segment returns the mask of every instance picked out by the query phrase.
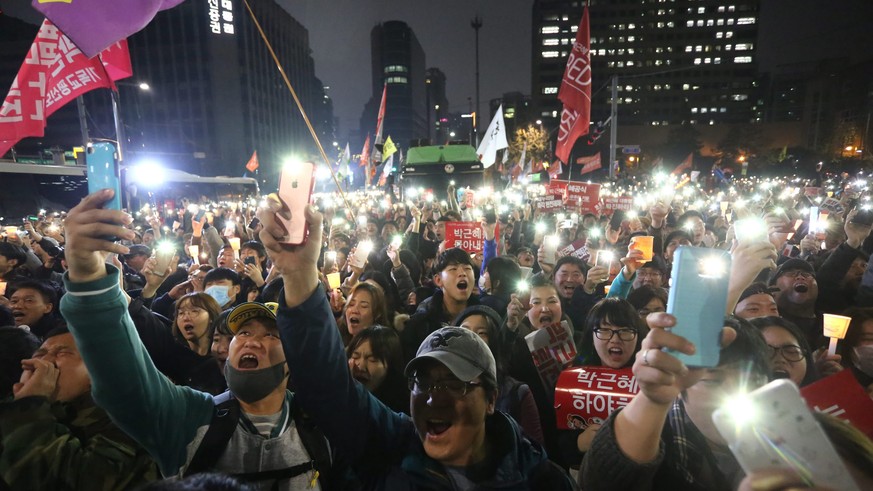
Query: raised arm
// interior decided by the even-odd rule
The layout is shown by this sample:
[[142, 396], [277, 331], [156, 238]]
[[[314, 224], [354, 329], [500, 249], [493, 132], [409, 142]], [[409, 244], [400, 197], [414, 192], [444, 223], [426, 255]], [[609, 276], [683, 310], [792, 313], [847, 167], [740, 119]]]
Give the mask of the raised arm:
[[91, 378], [93, 398], [125, 432], [145, 447], [158, 463], [164, 475], [175, 475], [186, 460], [186, 448], [198, 427], [209, 423], [213, 410], [212, 397], [208, 394], [175, 385], [158, 372], [139, 338], [127, 309], [127, 303], [117, 281], [118, 270], [113, 266], [105, 264], [101, 253], [105, 251], [123, 254], [128, 252], [126, 247], [106, 240], [107, 235], [131, 239], [133, 233], [120, 225], [131, 222], [130, 216], [120, 211], [106, 210], [98, 208], [112, 197], [112, 191], [104, 190], [88, 196], [68, 214], [66, 221], [67, 239], [66, 258], [69, 269], [65, 280], [67, 291], [61, 302], [61, 310], [75, 339]]
[[311, 207], [305, 212], [311, 235], [303, 246], [289, 246], [278, 243], [276, 238], [285, 234], [275, 218], [282, 205], [271, 196], [268, 200], [270, 209], [261, 209], [258, 214], [263, 227], [260, 237], [274, 265], [282, 275], [285, 287], [281, 297], [277, 321], [296, 396], [305, 410], [318, 422], [319, 426], [335, 446], [340, 445], [349, 458], [357, 461], [366, 451], [385, 459], [397, 458], [409, 439], [415, 437], [411, 421], [406, 417], [391, 411], [351, 377], [337, 326], [323, 288], [319, 283], [317, 265], [322, 234], [322, 216]]

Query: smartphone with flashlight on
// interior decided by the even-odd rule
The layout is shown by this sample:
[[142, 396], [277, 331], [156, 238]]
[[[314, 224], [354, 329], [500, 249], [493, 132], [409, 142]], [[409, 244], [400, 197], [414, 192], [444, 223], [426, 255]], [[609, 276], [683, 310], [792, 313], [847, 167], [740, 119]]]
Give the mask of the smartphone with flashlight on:
[[290, 212], [291, 220], [287, 219], [277, 214], [279, 220], [286, 230], [286, 235], [278, 242], [290, 245], [299, 245], [304, 243], [308, 235], [308, 227], [304, 213], [306, 207], [310, 202], [315, 180], [315, 164], [311, 162], [292, 162], [284, 165], [280, 178], [278, 195], [284, 210]]
[[747, 474], [773, 467], [794, 470], [809, 486], [822, 485], [841, 490], [855, 491], [859, 488], [820, 425], [804, 402], [796, 385], [787, 379], [778, 379], [749, 393], [737, 395], [715, 410], [711, 418], [740, 465]]
[[120, 174], [115, 146], [106, 142], [97, 142], [88, 147], [86, 154], [88, 193], [92, 194], [105, 188], [114, 189], [114, 197], [103, 205], [103, 209], [121, 210], [121, 189]]
[[728, 282], [731, 266], [731, 257], [728, 252], [706, 248], [682, 246], [675, 251], [671, 277], [672, 283], [668, 297], [667, 312], [676, 318], [676, 325], [667, 330], [687, 339], [696, 346], [696, 351], [692, 356], [673, 351], [667, 351], [690, 367], [715, 367], [719, 362], [721, 333], [723, 329], [728, 290]]

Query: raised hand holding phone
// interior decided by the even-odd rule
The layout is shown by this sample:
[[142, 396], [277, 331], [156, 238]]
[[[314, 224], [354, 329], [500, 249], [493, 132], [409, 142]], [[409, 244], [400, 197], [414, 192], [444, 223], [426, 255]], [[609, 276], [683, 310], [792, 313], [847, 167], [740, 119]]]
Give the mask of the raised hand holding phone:
[[300, 245], [304, 243], [309, 232], [303, 212], [310, 202], [315, 180], [315, 165], [311, 162], [292, 162], [284, 165], [280, 178], [278, 198], [284, 210], [290, 211], [290, 219], [281, 215], [277, 215], [280, 222], [285, 229], [285, 235], [281, 238], [280, 243], [292, 245]]
[[129, 214], [117, 210], [103, 209], [103, 205], [112, 199], [114, 191], [105, 189], [88, 196], [69, 212], [64, 222], [66, 242], [65, 255], [70, 280], [74, 282], [84, 282], [101, 278], [106, 275], [106, 269], [103, 252], [111, 252], [122, 254], [129, 254], [128, 247], [107, 239], [112, 236], [122, 239], [133, 240], [135, 233], [123, 226], [134, 221]]

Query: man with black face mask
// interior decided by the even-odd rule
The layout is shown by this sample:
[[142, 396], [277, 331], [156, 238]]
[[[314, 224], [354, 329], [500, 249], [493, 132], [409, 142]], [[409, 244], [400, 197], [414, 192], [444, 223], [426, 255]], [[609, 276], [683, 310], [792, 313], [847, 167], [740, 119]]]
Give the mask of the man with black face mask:
[[330, 451], [323, 436], [310, 425], [294, 403], [293, 394], [286, 389], [289, 374], [273, 311], [263, 304], [247, 303], [238, 306], [228, 315], [227, 324], [233, 334], [225, 370], [229, 391], [218, 396], [175, 385], [156, 370], [139, 338], [128, 313], [126, 301], [118, 284], [118, 269], [103, 262], [101, 251], [125, 253], [127, 247], [104, 240], [108, 236], [131, 238], [133, 232], [120, 226], [130, 222], [130, 217], [121, 211], [103, 210], [99, 208], [112, 194], [105, 190], [91, 195], [70, 212], [66, 220], [68, 273], [65, 280], [68, 290], [61, 306], [91, 376], [94, 399], [126, 433], [146, 448], [158, 464], [164, 477], [183, 476], [206, 471], [215, 471], [232, 475], [265, 489], [329, 488]]

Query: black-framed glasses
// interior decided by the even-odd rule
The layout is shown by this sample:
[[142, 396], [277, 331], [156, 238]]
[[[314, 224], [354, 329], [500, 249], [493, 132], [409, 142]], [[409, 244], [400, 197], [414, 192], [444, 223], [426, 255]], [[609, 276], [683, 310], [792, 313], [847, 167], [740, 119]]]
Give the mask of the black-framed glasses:
[[805, 354], [802, 348], [796, 345], [786, 345], [779, 347], [768, 345], [771, 353], [771, 358], [775, 358], [780, 351], [782, 355], [787, 361], [794, 362], [799, 362], [805, 358]]
[[637, 334], [637, 330], [626, 328], [617, 329], [597, 328], [593, 332], [597, 338], [605, 341], [609, 341], [617, 334], [621, 341], [630, 341], [636, 338]]
[[466, 382], [455, 379], [450, 379], [438, 381], [434, 381], [424, 378], [412, 376], [408, 378], [408, 387], [413, 395], [430, 394], [434, 392], [444, 392], [454, 398], [459, 399], [463, 397], [469, 392], [482, 384], [478, 382]]

